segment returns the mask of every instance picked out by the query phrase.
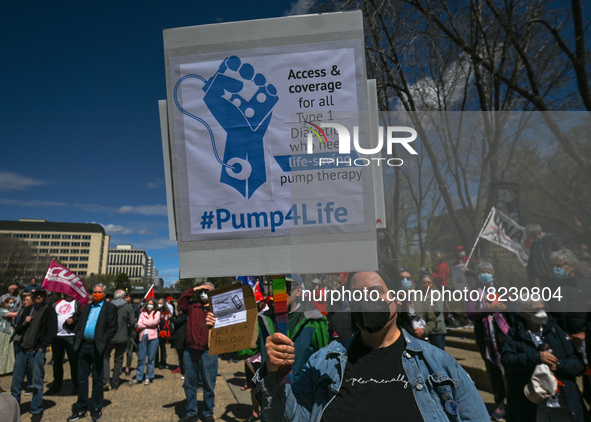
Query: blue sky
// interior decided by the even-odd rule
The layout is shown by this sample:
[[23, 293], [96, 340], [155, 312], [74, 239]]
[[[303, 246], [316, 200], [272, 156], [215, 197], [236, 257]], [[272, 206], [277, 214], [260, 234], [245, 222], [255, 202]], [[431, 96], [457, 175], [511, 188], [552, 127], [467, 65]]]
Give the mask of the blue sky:
[[36, 1], [4, 2], [0, 9], [0, 45], [3, 56], [0, 83], [3, 160], [0, 169], [0, 219], [37, 218], [60, 222], [98, 222], [111, 234], [111, 247], [125, 242], [147, 250], [167, 284], [178, 279], [178, 255], [176, 243], [169, 241], [162, 153], [157, 100], [166, 98], [162, 30], [168, 28], [282, 16], [289, 13], [297, 13], [299, 4], [290, 0], [247, 2], [241, 1], [135, 1], [107, 0], [100, 2], [61, 0], [56, 2]]

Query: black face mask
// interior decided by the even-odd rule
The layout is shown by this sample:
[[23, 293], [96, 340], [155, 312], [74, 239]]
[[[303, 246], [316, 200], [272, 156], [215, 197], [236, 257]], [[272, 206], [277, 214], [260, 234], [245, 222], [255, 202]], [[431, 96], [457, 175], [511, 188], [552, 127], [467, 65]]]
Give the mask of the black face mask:
[[380, 299], [379, 301], [355, 302], [351, 305], [352, 311], [352, 318], [361, 330], [365, 331], [371, 334], [379, 331], [383, 329], [389, 321], [395, 317], [397, 313], [395, 312], [391, 315], [389, 303]]

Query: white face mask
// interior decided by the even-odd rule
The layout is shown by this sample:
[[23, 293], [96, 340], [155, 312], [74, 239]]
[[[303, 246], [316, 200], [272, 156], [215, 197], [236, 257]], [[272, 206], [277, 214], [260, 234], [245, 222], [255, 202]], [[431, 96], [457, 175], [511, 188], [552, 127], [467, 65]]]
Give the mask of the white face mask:
[[146, 308], [148, 308], [146, 309], [150, 311], [154, 309], [154, 307], [151, 303], [149, 306], [148, 304]]
[[158, 305], [158, 309], [161, 309], [163, 306], [163, 304], [159, 303]]
[[535, 324], [546, 325], [548, 321], [548, 317], [545, 311], [544, 310], [540, 310], [536, 312], [531, 314], [531, 321]]

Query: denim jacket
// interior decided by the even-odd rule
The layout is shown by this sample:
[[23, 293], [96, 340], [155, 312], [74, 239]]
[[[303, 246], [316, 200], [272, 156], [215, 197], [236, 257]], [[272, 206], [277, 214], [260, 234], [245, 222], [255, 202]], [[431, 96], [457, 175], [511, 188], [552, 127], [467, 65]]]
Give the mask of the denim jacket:
[[[452, 421], [491, 421], [486, 408], [472, 380], [455, 359], [445, 352], [427, 343], [410, 336], [406, 331], [401, 330], [405, 340], [405, 350], [402, 356], [402, 363], [413, 390], [414, 397], [425, 422]], [[266, 367], [262, 366], [253, 379], [263, 396], [263, 411], [268, 421], [304, 421], [319, 422], [324, 411], [339, 391], [347, 362], [347, 353], [354, 339], [350, 339], [342, 343], [335, 341], [312, 355], [295, 384], [280, 384], [280, 378], [277, 373], [266, 375]], [[396, 410], [392, 409], [394, 415]]]

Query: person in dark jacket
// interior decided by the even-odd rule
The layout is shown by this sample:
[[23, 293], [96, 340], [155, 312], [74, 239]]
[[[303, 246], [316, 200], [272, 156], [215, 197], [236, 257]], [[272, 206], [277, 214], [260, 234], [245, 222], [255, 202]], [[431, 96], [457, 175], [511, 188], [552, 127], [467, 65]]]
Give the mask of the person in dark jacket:
[[11, 393], [20, 404], [21, 392], [21, 385], [25, 375], [27, 365], [31, 366], [32, 374], [33, 395], [31, 403], [31, 421], [36, 422], [41, 420], [43, 412], [42, 404], [43, 396], [46, 354], [46, 350], [57, 334], [57, 316], [53, 307], [47, 303], [47, 292], [39, 286], [32, 295], [35, 305], [24, 318], [20, 320], [15, 330], [16, 334], [20, 335], [18, 351], [16, 355], [11, 388]]
[[209, 310], [207, 292], [213, 289], [213, 284], [206, 282], [199, 286], [186, 290], [178, 300], [179, 309], [187, 314], [186, 345], [183, 358], [185, 373], [184, 389], [187, 400], [186, 415], [181, 421], [186, 422], [196, 422], [198, 418], [198, 409], [197, 394], [198, 374], [201, 374], [201, 379], [203, 384], [204, 404], [203, 414], [205, 422], [213, 422], [213, 411], [215, 400], [215, 387], [218, 365], [218, 355], [209, 355], [209, 328], [206, 324], [207, 314]]
[[[137, 346], [136, 342], [137, 334], [136, 330], [132, 329], [129, 334], [127, 341], [126, 354], [126, 366], [124, 372], [128, 375], [130, 374], [133, 360], [133, 354], [134, 350], [137, 350]], [[135, 320], [137, 321], [141, 312], [139, 305], [135, 303], [133, 303], [133, 299], [128, 291], [123, 299], [132, 306], [134, 312]]]
[[174, 328], [172, 344], [174, 349], [177, 351], [179, 367], [171, 371], [174, 373], [180, 373], [183, 377], [185, 373], [183, 362], [183, 356], [185, 348], [186, 335], [187, 331], [187, 322], [188, 318], [186, 314], [179, 309], [179, 314], [171, 320]]
[[[532, 422], [542, 420], [553, 420], [582, 422], [588, 420], [588, 415], [575, 381], [576, 376], [581, 375], [586, 367], [564, 332], [543, 310], [543, 302], [523, 302], [519, 314], [505, 341], [502, 353], [502, 363], [506, 372], [508, 389], [507, 396], [506, 422]], [[524, 388], [530, 381], [536, 365], [546, 363], [559, 381], [559, 392], [554, 396], [537, 405], [527, 399], [524, 393]], [[561, 407], [549, 407], [557, 404]]]
[[503, 378], [503, 368], [501, 362], [501, 354], [504, 341], [509, 329], [509, 324], [507, 320], [508, 313], [504, 312], [507, 308], [507, 304], [495, 300], [491, 301], [489, 295], [484, 295], [483, 292], [495, 287], [494, 278], [494, 269], [491, 263], [482, 260], [477, 267], [479, 285], [477, 290], [479, 294], [477, 300], [471, 300], [468, 304], [468, 315], [474, 323], [474, 334], [476, 343], [485, 365], [487, 373], [495, 398], [495, 408], [491, 416], [492, 420], [499, 421], [505, 417], [504, 403], [506, 396], [506, 390]]
[[[561, 300], [554, 299], [549, 303], [548, 308], [555, 312], [549, 312], [555, 318], [557, 323], [568, 336], [575, 349], [582, 355], [586, 355], [586, 321], [589, 308], [590, 290], [591, 284], [589, 279], [583, 276], [577, 267], [578, 261], [573, 252], [568, 249], [560, 249], [551, 253], [549, 257], [554, 277], [552, 290], [556, 292], [560, 287]], [[583, 378], [583, 397], [591, 404], [591, 383], [590, 376], [585, 374]]]
[[526, 234], [531, 244], [527, 268], [528, 282], [530, 288], [537, 286], [540, 287], [546, 287], [551, 286], [554, 279], [552, 265], [550, 261], [550, 254], [554, 251], [561, 249], [562, 243], [560, 239], [548, 232], [544, 232], [539, 224], [530, 224], [525, 227]]
[[160, 314], [160, 321], [158, 329], [158, 339], [159, 345], [156, 356], [155, 366], [161, 369], [167, 368], [167, 353], [166, 346], [169, 340], [170, 340], [171, 332], [170, 322], [171, 314], [165, 300], [161, 298], [157, 303], [157, 310]]
[[91, 416], [93, 421], [101, 420], [103, 403], [104, 354], [107, 346], [117, 332], [118, 325], [117, 316], [117, 306], [105, 301], [106, 293], [106, 286], [98, 284], [93, 287], [93, 301], [84, 307], [79, 320], [75, 328], [75, 336], [74, 349], [78, 354], [78, 400], [73, 407], [73, 413], [67, 420], [71, 422], [84, 418], [89, 407], [88, 386], [88, 381], [91, 371], [93, 376]]
[[126, 294], [124, 290], [117, 290], [114, 294], [114, 299], [111, 303], [117, 307], [118, 323], [118, 327], [117, 332], [113, 338], [109, 343], [104, 354], [104, 389], [108, 390], [109, 386], [110, 368], [110, 357], [113, 350], [115, 351], [113, 372], [113, 376], [110, 385], [112, 389], [117, 389], [120, 384], [120, 375], [122, 368], [124, 357], [130, 332], [134, 331], [136, 321], [134, 309], [125, 299]]

